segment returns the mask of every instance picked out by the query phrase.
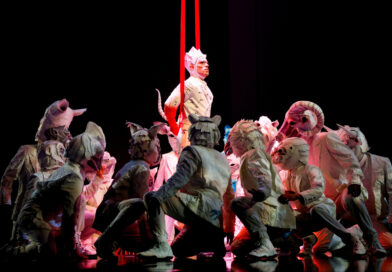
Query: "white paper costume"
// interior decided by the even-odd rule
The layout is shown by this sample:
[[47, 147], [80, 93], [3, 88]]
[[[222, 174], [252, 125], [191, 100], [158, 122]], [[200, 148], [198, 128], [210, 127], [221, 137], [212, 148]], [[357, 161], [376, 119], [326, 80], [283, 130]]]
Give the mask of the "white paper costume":
[[309, 157], [309, 164], [319, 167], [323, 174], [326, 181], [325, 196], [334, 200], [337, 208], [337, 218], [350, 217], [359, 225], [364, 234], [364, 238], [368, 244], [371, 252], [378, 256], [382, 256], [386, 254], [379, 242], [376, 232], [373, 227], [367, 210], [364, 204], [367, 195], [367, 191], [362, 185], [363, 174], [358, 161], [353, 151], [343, 143], [335, 133], [331, 132], [320, 132], [324, 125], [324, 115], [320, 107], [314, 103], [309, 101], [298, 101], [292, 105], [287, 112], [282, 126], [279, 131], [284, 136], [289, 136], [296, 135], [306, 140], [310, 148]]
[[352, 247], [354, 254], [365, 254], [366, 250], [359, 238], [346, 230], [344, 226], [337, 221], [335, 217], [335, 203], [324, 195], [325, 181], [322, 173], [318, 167], [308, 164], [309, 147], [306, 141], [300, 138], [293, 137], [284, 140], [277, 146], [275, 151], [272, 155], [273, 162], [282, 169], [281, 175], [285, 193], [279, 197], [279, 201], [283, 203], [289, 203], [296, 212], [296, 229], [294, 232], [303, 239], [303, 247], [301, 251], [301, 255], [308, 255], [312, 253], [312, 248], [315, 242], [313, 232], [318, 231], [326, 227], [331, 231], [337, 234], [348, 246]]
[[[185, 66], [191, 76], [185, 81], [185, 91], [184, 108], [187, 118], [191, 113], [200, 116], [210, 117], [213, 99], [213, 95], [207, 84], [204, 80], [209, 73], [209, 69], [206, 55], [199, 50], [192, 47], [190, 51], [185, 54]], [[178, 85], [172, 92], [165, 102], [164, 113], [171, 129], [176, 136], [180, 132], [181, 142], [181, 149], [188, 145], [189, 145], [188, 136], [188, 130], [191, 124], [188, 118], [176, 121], [177, 110], [180, 105], [181, 100], [180, 85]]]
[[100, 169], [102, 158], [106, 144], [104, 135], [102, 129], [93, 122], [89, 122], [84, 133], [77, 136], [71, 140], [66, 153], [67, 161], [63, 166], [55, 171], [47, 181], [36, 183], [37, 188], [22, 209], [17, 221], [22, 231], [28, 238], [30, 243], [26, 246], [15, 247], [15, 254], [21, 254], [44, 255], [48, 253], [54, 254], [48, 244], [50, 232], [52, 228], [48, 220], [57, 218], [59, 212], [62, 212], [61, 229], [62, 241], [57, 248], [60, 254], [65, 257], [72, 256], [78, 252], [75, 251], [74, 236], [78, 207], [77, 203], [79, 199], [83, 189], [85, 174], [89, 172], [95, 172]]
[[[267, 226], [285, 229], [291, 229], [295, 228], [295, 218], [292, 210], [290, 206], [279, 203], [277, 199], [284, 191], [278, 174], [275, 169], [270, 156], [265, 152], [264, 137], [259, 128], [253, 121], [241, 120], [234, 125], [229, 135], [229, 139], [233, 152], [237, 157], [241, 157], [240, 174], [240, 178], [242, 186], [245, 190], [245, 196], [235, 198], [231, 204], [231, 208], [244, 225], [249, 233], [251, 245], [248, 246], [242, 235], [237, 236], [231, 246], [233, 253], [237, 255], [244, 254], [253, 257], [271, 257], [277, 254], [267, 232]], [[249, 248], [249, 252], [245, 252], [245, 246]]]
[[[138, 254], [143, 257], [170, 258], [174, 255], [178, 257], [192, 256], [204, 251], [213, 251], [216, 257], [223, 257], [226, 253], [223, 230], [227, 233], [234, 233], [234, 215], [231, 211], [229, 205], [230, 201], [234, 197], [230, 177], [230, 168], [224, 155], [212, 148], [218, 143], [220, 136], [218, 126], [220, 122], [220, 117], [216, 116], [212, 118], [196, 116], [190, 113], [189, 118], [192, 124], [189, 131], [189, 139], [192, 144], [182, 150], [176, 171], [168, 181], [157, 191], [146, 194], [145, 199], [149, 217], [149, 221], [155, 242], [152, 248]], [[164, 213], [185, 224], [184, 228], [175, 238], [170, 248], [167, 239], [165, 227]]]
[[[6, 204], [11, 205], [11, 200], [12, 186], [14, 182], [18, 182], [18, 190], [13, 209], [12, 220], [15, 222], [21, 210], [24, 196], [26, 191], [26, 185], [31, 175], [39, 171], [40, 170], [37, 155], [37, 144], [33, 145], [24, 145], [20, 147], [5, 170], [0, 183], [0, 204]], [[71, 138], [71, 135], [68, 130], [73, 117], [81, 115], [86, 109], [74, 110], [69, 107], [69, 102], [65, 99], [53, 102], [45, 111], [45, 113], [42, 118], [37, 132], [35, 138], [38, 144], [48, 140], [57, 140], [63, 143], [65, 147]], [[16, 235], [15, 230], [12, 236]]]
[[362, 180], [364, 186], [368, 192], [368, 199], [364, 202], [372, 220], [374, 226], [378, 234], [381, 245], [386, 249], [391, 250], [392, 248], [392, 211], [391, 207], [392, 199], [392, 167], [389, 158], [376, 155], [369, 152], [369, 147], [365, 135], [361, 132], [359, 128], [347, 126], [343, 126], [337, 125], [340, 127], [337, 133], [343, 142], [349, 146], [355, 153], [360, 163], [364, 176]]

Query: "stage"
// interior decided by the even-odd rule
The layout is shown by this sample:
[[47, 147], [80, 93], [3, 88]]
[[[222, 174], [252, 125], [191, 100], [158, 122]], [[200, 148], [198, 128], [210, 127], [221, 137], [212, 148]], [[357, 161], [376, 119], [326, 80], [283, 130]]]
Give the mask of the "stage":
[[209, 271], [220, 272], [226, 271], [241, 272], [253, 271], [260, 272], [287, 271], [316, 271], [320, 272], [339, 271], [356, 271], [360, 272], [371, 271], [392, 271], [392, 258], [389, 257], [377, 259], [369, 257], [361, 259], [347, 259], [340, 257], [314, 256], [307, 258], [298, 258], [291, 256], [280, 256], [274, 259], [265, 261], [252, 261], [233, 258], [232, 253], [227, 253], [225, 259], [215, 260], [200, 258], [175, 259], [171, 261], [151, 261], [141, 260], [134, 256], [123, 256], [119, 258], [117, 264], [110, 264], [103, 262], [99, 259], [88, 259], [72, 263], [65, 263], [60, 260], [47, 260], [44, 262], [16, 262], [4, 261], [0, 262], [1, 272], [16, 271], [51, 271], [55, 272], [64, 271], [83, 271], [87, 272], [104, 271], [157, 271], [161, 272], [172, 271], [201, 271], [205, 272]]
[[[389, 49], [385, 33], [389, 33], [389, 9], [381, 3], [316, 2], [312, 1], [292, 2], [286, 0], [274, 1], [202, 1], [200, 3], [201, 50], [209, 57], [210, 73], [206, 80], [214, 96], [211, 116], [218, 114], [223, 118], [220, 127], [222, 136], [225, 124], [231, 126], [240, 119], [257, 120], [263, 115], [282, 123], [291, 104], [300, 100], [313, 101], [321, 107], [325, 115], [325, 125], [337, 130], [337, 123], [361, 128], [368, 140], [373, 154], [392, 158], [392, 149], [385, 140], [389, 136], [383, 129], [390, 114], [390, 102], [386, 97], [390, 84], [386, 56]], [[74, 109], [87, 108], [86, 113], [75, 119], [70, 127], [71, 134], [75, 136], [83, 132], [88, 121], [96, 122], [104, 131], [107, 143], [106, 150], [117, 159], [116, 172], [129, 161], [129, 130], [125, 124], [127, 120], [149, 128], [155, 121], [164, 121], [158, 113], [156, 88], [160, 89], [163, 102], [180, 82], [180, 1], [134, 1], [123, 6], [114, 4], [36, 5], [12, 5], [4, 7], [3, 59], [2, 103], [0, 114], [3, 118], [1, 140], [3, 144], [0, 171], [1, 175], [20, 146], [34, 143], [34, 136], [46, 107], [56, 100], [66, 98]], [[39, 262], [0, 260], [0, 271], [120, 271], [380, 271], [392, 271], [392, 257], [382, 258], [347, 259], [339, 257], [317, 257], [299, 259], [294, 256], [280, 256], [274, 260], [252, 262], [234, 259], [230, 252], [224, 260], [218, 261], [190, 259], [159, 262], [142, 261], [134, 256], [122, 256], [116, 265], [108, 265], [94, 258], [66, 264], [62, 259]], [[194, 45], [193, 1], [187, 1], [187, 23], [186, 52]], [[162, 154], [171, 150], [166, 138], [160, 135]], [[223, 151], [222, 139], [216, 149]]]

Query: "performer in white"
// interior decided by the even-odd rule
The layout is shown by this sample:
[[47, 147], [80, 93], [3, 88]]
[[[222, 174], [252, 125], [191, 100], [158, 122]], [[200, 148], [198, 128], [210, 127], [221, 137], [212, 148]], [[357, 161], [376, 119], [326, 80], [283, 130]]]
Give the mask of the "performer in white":
[[[233, 189], [236, 197], [240, 197], [245, 196], [245, 191], [241, 184], [240, 175], [240, 157], [235, 156], [232, 152], [229, 139], [229, 134], [231, 130], [231, 126], [225, 125], [225, 135], [224, 139], [225, 149], [224, 151], [229, 162], [232, 174], [232, 179]], [[253, 123], [259, 128], [264, 138], [265, 146], [268, 146], [271, 140], [275, 138], [278, 132], [277, 127], [280, 123], [276, 120], [272, 122], [267, 116], [260, 116], [260, 118]], [[235, 226], [235, 231], [234, 235], [237, 236], [244, 227], [241, 221], [236, 217]], [[274, 147], [278, 145], [276, 141]]]
[[184, 109], [187, 117], [184, 120], [176, 120], [177, 109], [180, 105], [181, 100], [180, 85], [175, 88], [167, 99], [164, 106], [164, 112], [172, 132], [176, 135], [179, 134], [181, 145], [181, 150], [186, 146], [190, 144], [188, 140], [188, 130], [191, 124], [188, 118], [189, 114], [193, 113], [199, 116], [203, 116], [210, 117], [211, 113], [211, 108], [213, 100], [213, 95], [204, 79], [209, 75], [209, 67], [206, 55], [199, 50], [192, 47], [190, 51], [185, 54], [185, 66], [191, 76], [185, 81], [185, 90]]
[[238, 256], [245, 255], [252, 257], [274, 257], [277, 253], [267, 231], [267, 226], [282, 229], [295, 229], [295, 219], [294, 214], [290, 206], [282, 204], [278, 202], [278, 197], [284, 193], [280, 178], [271, 160], [271, 157], [265, 151], [264, 137], [259, 127], [255, 122], [248, 120], [241, 120], [234, 125], [229, 135], [229, 139], [233, 152], [236, 156], [241, 158], [240, 171], [241, 186], [245, 189], [245, 196], [237, 197], [231, 202], [231, 208], [244, 225], [248, 233], [241, 231], [231, 245], [231, 249], [234, 254]]
[[316, 237], [311, 233], [326, 228], [338, 235], [352, 250], [354, 255], [362, 255], [366, 253], [366, 250], [359, 238], [355, 233], [351, 233], [340, 223], [335, 219], [335, 212], [336, 208], [334, 202], [330, 199], [325, 197], [324, 192], [325, 184], [325, 180], [322, 173], [318, 167], [308, 164], [309, 147], [305, 140], [295, 137], [284, 139], [278, 146], [272, 156], [273, 163], [283, 169], [280, 173], [285, 191], [286, 192], [277, 199], [282, 203], [289, 203], [296, 212], [296, 230], [293, 232], [303, 240], [303, 246], [299, 255], [311, 255], [313, 243], [312, 240]]

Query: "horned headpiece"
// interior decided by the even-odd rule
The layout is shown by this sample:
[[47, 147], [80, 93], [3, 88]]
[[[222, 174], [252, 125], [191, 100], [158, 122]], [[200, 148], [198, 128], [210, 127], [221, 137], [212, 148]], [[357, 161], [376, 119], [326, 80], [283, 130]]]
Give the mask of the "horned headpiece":
[[324, 125], [324, 121], [325, 121], [323, 112], [320, 107], [316, 104], [312, 102], [308, 101], [298, 101], [293, 104], [286, 113], [285, 120], [290, 126], [296, 127], [298, 132], [303, 135], [309, 136], [314, 135], [319, 132], [320, 132]]

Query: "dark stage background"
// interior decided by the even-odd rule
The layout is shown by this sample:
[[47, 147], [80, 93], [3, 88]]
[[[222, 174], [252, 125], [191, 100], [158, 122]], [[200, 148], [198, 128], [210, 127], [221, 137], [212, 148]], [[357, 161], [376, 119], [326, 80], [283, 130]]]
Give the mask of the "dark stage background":
[[[385, 4], [338, 1], [235, 0], [226, 1], [200, 0], [201, 24], [201, 50], [207, 54], [210, 65], [210, 75], [206, 80], [215, 96], [211, 114], [222, 115], [222, 131], [225, 124], [232, 125], [241, 118], [257, 120], [262, 114], [282, 122], [286, 111], [296, 100], [311, 100], [324, 110], [327, 127], [336, 128], [336, 124], [359, 126], [367, 137], [373, 153], [392, 157], [391, 147], [387, 143], [390, 137], [386, 135], [389, 127], [390, 103], [386, 93], [391, 91], [388, 42], [390, 21]], [[0, 168], [1, 174], [21, 144], [33, 143], [38, 124], [47, 106], [56, 100], [67, 98], [72, 108], [88, 108], [83, 116], [75, 118], [69, 129], [74, 136], [83, 132], [88, 121], [94, 121], [103, 128], [107, 139], [107, 150], [118, 159], [117, 170], [128, 160], [128, 146], [129, 132], [125, 125], [126, 120], [148, 127], [155, 121], [163, 121], [158, 112], [155, 88], [160, 88], [164, 101], [179, 81], [180, 1], [132, 1], [127, 5], [89, 3], [32, 5], [20, 4], [1, 7], [2, 80], [1, 139], [3, 144]], [[187, 52], [194, 44], [193, 1], [187, 1]], [[165, 137], [161, 137], [163, 152], [170, 151]]]

